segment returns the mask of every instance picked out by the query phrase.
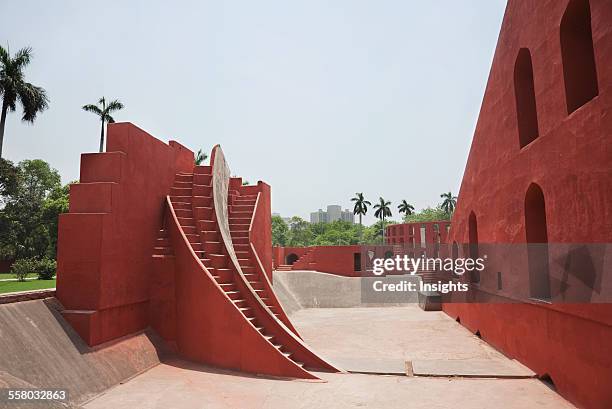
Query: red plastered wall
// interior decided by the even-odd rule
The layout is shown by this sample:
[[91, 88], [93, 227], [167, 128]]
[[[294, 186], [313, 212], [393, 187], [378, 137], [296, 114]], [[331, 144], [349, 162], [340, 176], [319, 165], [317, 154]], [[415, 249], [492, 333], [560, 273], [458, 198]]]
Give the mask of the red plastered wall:
[[193, 152], [175, 142], [163, 143], [129, 122], [108, 125], [107, 153], [82, 154], [80, 183], [70, 186], [70, 212], [59, 216], [57, 296], [66, 309], [65, 316], [90, 345], [96, 344], [143, 329], [147, 326], [147, 309], [152, 249], [162, 222], [162, 211], [165, 197], [168, 193], [177, 172], [193, 170]]
[[[452, 221], [451, 239], [463, 244], [469, 241], [468, 222], [471, 211], [476, 215], [479, 243], [524, 243], [526, 239], [524, 206], [527, 189], [534, 182], [542, 189], [545, 199], [548, 243], [609, 243], [612, 239], [612, 69], [612, 1], [590, 0], [592, 36], [599, 90], [599, 95], [568, 115], [560, 38], [560, 24], [569, 1], [540, 1], [509, 0], [461, 187], [457, 208]], [[445, 303], [442, 309], [473, 331], [478, 330], [485, 340], [533, 369], [539, 374], [551, 376], [559, 393], [580, 407], [597, 408], [612, 407], [612, 361], [608, 350], [612, 342], [612, 308], [609, 304], [552, 306], [541, 304], [460, 304]], [[515, 61], [521, 48], [528, 48], [531, 55], [539, 137], [521, 149], [519, 142], [517, 112], [514, 84]], [[606, 272], [603, 281], [610, 281], [612, 273]]]
[[344, 276], [360, 276], [362, 272], [354, 270], [354, 253], [361, 253], [361, 246], [354, 245], [352, 246], [322, 246], [300, 247], [293, 247], [275, 248], [278, 256], [284, 265], [287, 256], [291, 254], [295, 254], [301, 258], [293, 264], [292, 270], [311, 270]]

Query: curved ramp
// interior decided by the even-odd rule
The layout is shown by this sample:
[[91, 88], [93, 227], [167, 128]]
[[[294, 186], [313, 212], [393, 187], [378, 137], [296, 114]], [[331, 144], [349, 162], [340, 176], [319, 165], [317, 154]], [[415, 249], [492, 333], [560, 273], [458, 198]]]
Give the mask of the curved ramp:
[[[395, 306], [409, 305], [418, 302], [418, 296], [416, 292], [407, 294], [402, 296], [402, 303], [380, 303], [362, 302], [362, 291], [363, 285], [380, 278], [374, 277], [349, 277], [314, 271], [294, 271], [274, 271], [274, 288], [286, 309], [293, 312], [303, 308], [333, 308]], [[397, 275], [392, 278], [413, 281], [416, 285], [421, 278], [411, 275]]]
[[[164, 343], [153, 333], [142, 333], [124, 338], [92, 348], [87, 345], [61, 314], [63, 307], [54, 297], [41, 300], [26, 301], [0, 305], [0, 342], [2, 349], [0, 356], [0, 388], [34, 388], [39, 389], [58, 388], [67, 389], [69, 400], [68, 407], [81, 404], [111, 388], [159, 364], [160, 360], [158, 349]], [[23, 403], [22, 407], [18, 403], [7, 406], [13, 408], [37, 407], [42, 408], [67, 407], [65, 403], [59, 402], [36, 403]]]

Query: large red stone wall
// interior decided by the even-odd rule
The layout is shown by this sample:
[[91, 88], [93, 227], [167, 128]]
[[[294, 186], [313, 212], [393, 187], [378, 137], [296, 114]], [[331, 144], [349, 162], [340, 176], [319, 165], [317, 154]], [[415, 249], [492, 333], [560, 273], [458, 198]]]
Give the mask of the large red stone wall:
[[[582, 64], [583, 59], [562, 60], [561, 23], [569, 1], [539, 1], [509, 0], [460, 191], [457, 209], [452, 220], [451, 239], [461, 243], [470, 242], [470, 213], [474, 219], [477, 233], [472, 233], [479, 243], [523, 243], [527, 241], [525, 226], [525, 196], [532, 182], [541, 188], [545, 201], [546, 229], [549, 243], [610, 243], [612, 239], [612, 10], [612, 2], [607, 0], [575, 1], [573, 6], [590, 5], [592, 35], [599, 94], [574, 111], [568, 110], [565, 90], [572, 87], [565, 79], [567, 64]], [[550, 376], [560, 394], [581, 407], [598, 408], [612, 407], [612, 355], [608, 352], [612, 341], [612, 304], [552, 305], [535, 302], [522, 304], [444, 304], [445, 311], [473, 331], [478, 331], [485, 340], [532, 368], [540, 375]], [[529, 49], [533, 72], [533, 91], [515, 91], [515, 65], [521, 49]], [[534, 113], [518, 115], [519, 109], [532, 109], [519, 101], [531, 95], [535, 97], [537, 138], [521, 148], [518, 123], [527, 128], [534, 126]], [[484, 271], [481, 286], [496, 278]], [[604, 284], [612, 279], [612, 273], [608, 270], [602, 278]], [[521, 73], [518, 83], [525, 79]]]
[[148, 324], [149, 284], [152, 252], [162, 221], [165, 196], [169, 193], [177, 172], [192, 172], [194, 157], [190, 150], [173, 141], [166, 145], [130, 123], [118, 123], [108, 125], [107, 153], [82, 154], [81, 160], [80, 183], [71, 185], [69, 212], [59, 217], [57, 296], [66, 309], [64, 315], [89, 345], [97, 344], [144, 329]]

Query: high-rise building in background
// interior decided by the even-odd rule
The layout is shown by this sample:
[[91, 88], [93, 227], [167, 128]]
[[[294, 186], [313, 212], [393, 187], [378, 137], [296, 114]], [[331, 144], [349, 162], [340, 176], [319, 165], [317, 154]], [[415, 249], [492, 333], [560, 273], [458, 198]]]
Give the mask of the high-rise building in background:
[[342, 207], [339, 205], [328, 205], [326, 212], [321, 209], [317, 211], [310, 214], [310, 223], [330, 223], [339, 220], [348, 221], [346, 222], [354, 223], [354, 216], [353, 212], [348, 209], [342, 210]]

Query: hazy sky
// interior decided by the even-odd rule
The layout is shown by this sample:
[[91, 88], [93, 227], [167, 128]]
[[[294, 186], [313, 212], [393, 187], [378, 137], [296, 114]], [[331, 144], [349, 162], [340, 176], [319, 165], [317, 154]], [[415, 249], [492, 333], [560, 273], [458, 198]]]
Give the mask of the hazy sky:
[[381, 196], [393, 202], [395, 220], [397, 203], [405, 198], [418, 209], [438, 203], [440, 192], [451, 190], [457, 195], [504, 11], [506, 0], [418, 0], [198, 1], [183, 2], [129, 1], [22, 1], [0, 2], [0, 41], [13, 52], [27, 45], [33, 47], [35, 56], [27, 72], [27, 80], [46, 88], [52, 103], [33, 126], [20, 123], [20, 114], [8, 116], [3, 155], [16, 162], [25, 158], [42, 158], [60, 171], [64, 182], [78, 178], [80, 153], [98, 150], [99, 123], [94, 115], [81, 111], [81, 105], [95, 102], [102, 96], [120, 99], [126, 106], [114, 119], [133, 122], [161, 140], [175, 139], [195, 150], [221, 143], [233, 173], [252, 181], [264, 180], [272, 186], [273, 211], [308, 218], [309, 212], [333, 203], [348, 207], [355, 192], [362, 192], [373, 202]]

